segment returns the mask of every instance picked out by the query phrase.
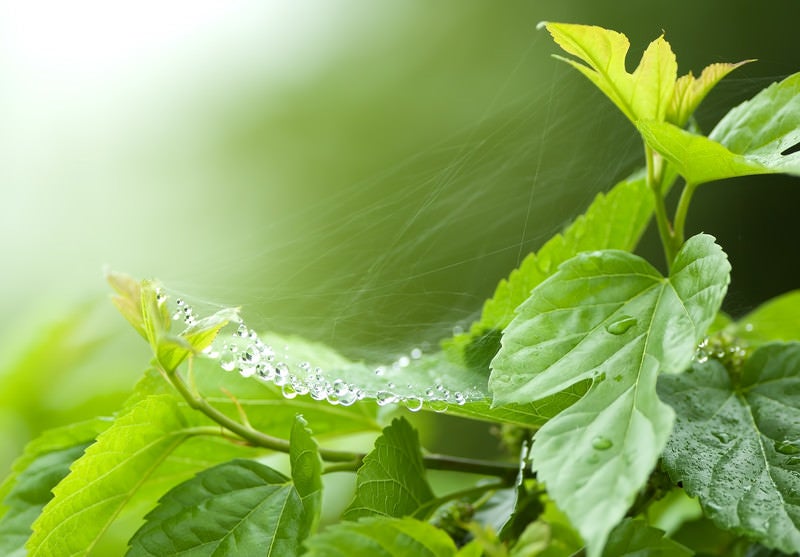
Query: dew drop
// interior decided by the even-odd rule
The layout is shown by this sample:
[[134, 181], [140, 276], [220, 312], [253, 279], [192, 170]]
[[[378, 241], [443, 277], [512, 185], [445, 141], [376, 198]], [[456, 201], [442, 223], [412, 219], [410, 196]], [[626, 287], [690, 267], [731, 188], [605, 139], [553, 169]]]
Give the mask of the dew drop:
[[411, 359], [417, 360], [421, 358], [422, 356], [422, 350], [418, 348], [413, 348], [410, 353]]
[[275, 367], [268, 363], [263, 362], [256, 365], [256, 373], [258, 377], [266, 381], [271, 381], [274, 377], [276, 372]]
[[423, 400], [418, 397], [410, 397], [403, 399], [403, 404], [405, 408], [412, 412], [416, 412], [422, 409], [423, 405]]
[[698, 348], [694, 356], [694, 360], [696, 363], [703, 364], [707, 362], [709, 358], [709, 354], [702, 348]]
[[428, 399], [433, 399], [433, 398], [435, 394], [434, 390], [430, 388], [428, 388], [425, 392], [425, 397]]
[[384, 406], [393, 403], [397, 401], [397, 397], [395, 394], [388, 391], [379, 391], [376, 395], [376, 401], [379, 406]]
[[282, 386], [286, 384], [290, 379], [288, 366], [283, 362], [279, 362], [275, 367], [275, 374], [273, 380], [274, 384], [278, 386]]
[[359, 398], [357, 390], [347, 390], [347, 391], [339, 395], [339, 404], [343, 406], [349, 406], [355, 403]]
[[754, 328], [753, 324], [751, 323], [746, 323], [744, 326], [744, 330], [747, 332], [752, 332]]
[[221, 355], [219, 360], [221, 368], [226, 371], [233, 371], [236, 366], [236, 359], [233, 352], [230, 350], [225, 350]]
[[783, 441], [775, 443], [775, 450], [780, 453], [786, 455], [795, 455], [800, 454], [800, 440], [783, 440]]
[[622, 335], [634, 326], [638, 321], [634, 318], [627, 315], [623, 315], [614, 321], [606, 326], [606, 331], [614, 335]]
[[448, 405], [446, 401], [437, 399], [435, 400], [431, 400], [428, 402], [429, 406], [433, 411], [438, 413], [442, 413], [446, 411]]
[[241, 324], [237, 329], [233, 335], [242, 338], [247, 338], [249, 335], [249, 331], [247, 327], [243, 324]]
[[729, 433], [722, 431], [712, 431], [712, 435], [723, 444], [727, 444], [731, 442], [732, 437]]
[[609, 439], [605, 437], [601, 436], [597, 436], [593, 439], [592, 444], [593, 448], [597, 450], [607, 450], [613, 446], [613, 442]]
[[294, 387], [291, 383], [285, 383], [281, 388], [281, 392], [284, 398], [290, 399], [294, 399], [298, 394]]
[[464, 394], [460, 392], [455, 392], [453, 396], [456, 403], [460, 406], [465, 404], [466, 400], [466, 398]]
[[384, 375], [385, 372], [385, 368], [381, 366], [381, 367], [376, 368], [374, 372], [376, 376], [380, 376]]
[[408, 367], [410, 363], [410, 358], [407, 356], [403, 356], [398, 359], [398, 365], [402, 368]]

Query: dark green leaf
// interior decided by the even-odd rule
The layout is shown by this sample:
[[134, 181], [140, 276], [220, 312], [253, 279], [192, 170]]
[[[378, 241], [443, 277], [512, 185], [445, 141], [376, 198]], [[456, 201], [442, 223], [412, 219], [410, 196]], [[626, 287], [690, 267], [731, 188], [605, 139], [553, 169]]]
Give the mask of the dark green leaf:
[[0, 553], [5, 557], [21, 557], [26, 554], [24, 546], [31, 533], [31, 525], [52, 497], [52, 489], [68, 474], [70, 465], [81, 456], [88, 443], [41, 454], [30, 463], [17, 477], [13, 488], [4, 502], [8, 507], [8, 511], [0, 521]]
[[442, 531], [427, 523], [409, 518], [402, 519], [382, 517], [383, 518], [364, 518], [356, 522], [344, 522], [333, 526], [310, 538], [305, 544], [308, 550], [305, 556], [310, 557], [349, 557], [358, 556], [381, 557], [450, 557], [456, 555], [456, 548], [452, 540]]
[[368, 516], [381, 516], [396, 517], [411, 516], [425, 508], [425, 504], [434, 498], [433, 492], [427, 482], [417, 433], [405, 419], [395, 419], [375, 442], [375, 448], [366, 456], [362, 465], [357, 474], [356, 496], [344, 514], [345, 519], [352, 520]]
[[193, 478], [175, 487], [162, 498], [158, 505], [146, 518], [146, 522], [130, 541], [129, 557], [176, 555], [197, 556], [262, 555], [279, 557], [299, 554], [299, 547], [306, 530], [307, 519], [301, 497], [294, 488], [290, 479], [264, 465], [248, 460], [235, 460], [203, 471]]
[[724, 254], [709, 235], [698, 235], [688, 240], [675, 259], [670, 277], [665, 279], [650, 264], [633, 254], [612, 250], [581, 254], [562, 265], [556, 274], [536, 288], [505, 332], [502, 349], [494, 361], [490, 383], [497, 405], [535, 400], [561, 391], [577, 382], [593, 379], [593, 385], [582, 399], [546, 423], [537, 434], [532, 448], [534, 466], [549, 493], [585, 538], [590, 555], [598, 555], [610, 530], [621, 519], [652, 470], [671, 431], [674, 412], [656, 397], [656, 376], [659, 371], [674, 373], [684, 371], [718, 310], [727, 287], [730, 267]]
[[674, 482], [682, 482], [688, 494], [698, 497], [707, 515], [720, 527], [752, 538], [771, 548], [776, 548], [788, 553], [800, 550], [800, 343], [766, 344], [754, 352], [745, 365], [738, 381], [734, 382], [723, 365], [712, 359], [702, 364], [696, 362], [691, 371], [679, 376], [659, 379], [659, 395], [674, 407], [678, 416], [674, 432], [664, 452], [664, 465]]
[[644, 520], [626, 519], [612, 531], [602, 555], [606, 557], [691, 557], [694, 553], [684, 546], [665, 537], [665, 533], [658, 529], [648, 526]]
[[661, 154], [675, 166], [679, 174], [692, 184], [700, 184], [721, 179], [754, 174], [783, 173], [800, 175], [800, 153], [781, 154], [800, 143], [800, 73], [791, 76], [763, 90], [752, 99], [732, 109], [719, 123], [707, 138], [683, 130], [672, 124], [654, 121], [642, 121], [638, 123], [639, 130], [650, 146]]
[[54, 496], [33, 525], [33, 534], [26, 546], [31, 556], [74, 555], [87, 553], [141, 485], [166, 457], [188, 437], [173, 398], [166, 396], [153, 396], [142, 401], [116, 420], [111, 427], [98, 436], [97, 441], [73, 464], [70, 474], [53, 490]]
[[290, 442], [290, 459], [292, 478], [295, 487], [301, 498], [307, 522], [307, 527], [303, 537], [307, 536], [309, 532], [315, 531], [320, 514], [322, 502], [322, 490], [323, 486], [321, 477], [323, 464], [319, 454], [318, 447], [307, 427], [307, 423], [302, 417], [298, 416], [293, 427]]

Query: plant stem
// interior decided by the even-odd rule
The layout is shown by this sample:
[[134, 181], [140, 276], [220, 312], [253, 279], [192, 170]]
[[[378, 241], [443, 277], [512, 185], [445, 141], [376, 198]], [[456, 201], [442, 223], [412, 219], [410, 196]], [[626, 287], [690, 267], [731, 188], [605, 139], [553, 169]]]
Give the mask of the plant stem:
[[[290, 449], [290, 441], [268, 435], [247, 424], [236, 421], [214, 407], [203, 398], [191, 390], [179, 373], [163, 374], [193, 409], [201, 412], [221, 426], [252, 445], [279, 452], [288, 453]], [[513, 463], [494, 462], [463, 458], [446, 455], [431, 454], [423, 456], [423, 462], [427, 469], [446, 470], [499, 477], [504, 482], [513, 482], [518, 472], [518, 466]], [[325, 472], [344, 471], [356, 471], [361, 465], [366, 454], [362, 453], [319, 448], [319, 455], [324, 461], [338, 463], [327, 468]], [[214, 428], [205, 428], [202, 433], [207, 433]]]
[[678, 246], [682, 245], [685, 239], [684, 230], [689, 207], [693, 195], [697, 185], [687, 182], [682, 192], [676, 209], [674, 223], [674, 240]]
[[659, 234], [665, 255], [667, 266], [671, 267], [672, 262], [677, 252], [675, 245], [675, 236], [667, 215], [663, 192], [663, 169], [660, 163], [660, 159], [649, 146], [645, 146], [645, 151], [647, 172], [646, 177], [648, 187], [653, 192], [655, 213]]

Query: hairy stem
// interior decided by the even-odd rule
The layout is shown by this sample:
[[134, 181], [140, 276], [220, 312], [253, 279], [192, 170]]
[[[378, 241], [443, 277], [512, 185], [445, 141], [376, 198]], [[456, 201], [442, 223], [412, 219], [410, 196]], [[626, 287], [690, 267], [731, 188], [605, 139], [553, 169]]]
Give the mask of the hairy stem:
[[[177, 371], [169, 374], [161, 370], [163, 375], [175, 388], [192, 408], [204, 414], [215, 422], [251, 445], [279, 452], [288, 453], [290, 449], [290, 441], [268, 435], [254, 428], [249, 424], [236, 421], [220, 411], [199, 395], [192, 391]], [[518, 467], [515, 463], [494, 462], [463, 458], [446, 455], [430, 454], [423, 456], [423, 462], [427, 469], [457, 471], [499, 477], [504, 482], [513, 482], [518, 472]], [[325, 472], [344, 471], [356, 471], [361, 465], [367, 453], [334, 450], [325, 448], [319, 448], [319, 454], [324, 461], [336, 464], [326, 468]], [[213, 427], [205, 430], [220, 434]]]

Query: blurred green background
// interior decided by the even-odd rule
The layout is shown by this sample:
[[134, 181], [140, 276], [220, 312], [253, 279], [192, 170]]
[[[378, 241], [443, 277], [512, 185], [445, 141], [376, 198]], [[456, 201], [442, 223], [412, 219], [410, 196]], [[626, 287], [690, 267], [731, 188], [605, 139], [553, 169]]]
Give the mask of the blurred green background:
[[[26, 440], [45, 427], [113, 411], [149, 361], [146, 347], [110, 306], [103, 265], [138, 276], [160, 278], [170, 291], [205, 306], [238, 304], [251, 327], [299, 334], [328, 343], [353, 357], [390, 359], [417, 346], [429, 346], [475, 317], [501, 277], [587, 206], [592, 197], [641, 165], [641, 148], [632, 126], [575, 71], [549, 57], [557, 48], [535, 25], [542, 20], [593, 23], [625, 32], [632, 42], [630, 65], [663, 29], [677, 54], [681, 73], [715, 62], [759, 58], [723, 82], [704, 103], [698, 117], [706, 132], [727, 109], [774, 81], [800, 69], [800, 50], [792, 47], [800, 3], [733, 3], [721, 0], [652, 2], [456, 1], [357, 2], [353, 0], [237, 2], [106, 3], [95, 1], [0, 3], [0, 260], [2, 264], [0, 351], [0, 471], [5, 471]], [[738, 315], [767, 298], [798, 286], [796, 207], [800, 201], [800, 183], [780, 176], [708, 185], [699, 191], [690, 216], [689, 229], [715, 234], [732, 259], [734, 272], [727, 309]], [[655, 236], [649, 233], [640, 251], [656, 263], [662, 262]]]

